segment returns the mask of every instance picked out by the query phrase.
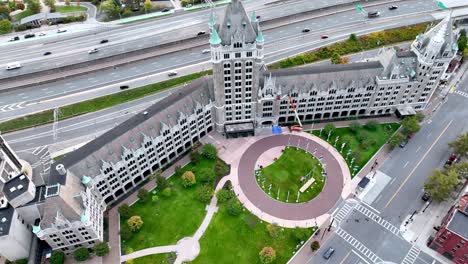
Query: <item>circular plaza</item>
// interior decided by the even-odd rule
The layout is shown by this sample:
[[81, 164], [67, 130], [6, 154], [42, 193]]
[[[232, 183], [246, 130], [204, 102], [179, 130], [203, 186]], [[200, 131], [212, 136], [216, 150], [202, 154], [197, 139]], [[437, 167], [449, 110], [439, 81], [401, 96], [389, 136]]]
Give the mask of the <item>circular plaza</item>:
[[[263, 214], [267, 215], [275, 219], [279, 219], [289, 221], [303, 221], [315, 219], [330, 212], [341, 198], [345, 177], [350, 177], [349, 170], [344, 160], [338, 152], [330, 145], [326, 142], [316, 137], [309, 134], [304, 135], [302, 134], [287, 134], [271, 136], [262, 138], [251, 144], [243, 153], [239, 161], [237, 175], [238, 179], [238, 187], [247, 200]], [[297, 197], [300, 197], [300, 193], [289, 193], [287, 202], [283, 200], [275, 198], [275, 191], [281, 194], [281, 190], [269, 190], [264, 186], [261, 173], [259, 174], [259, 169], [269, 164], [262, 164], [262, 155], [274, 149], [289, 147], [287, 146], [309, 153], [320, 162], [323, 169], [323, 184], [319, 193], [311, 199], [307, 201], [302, 201]], [[301, 191], [306, 191], [314, 182], [312, 176], [308, 179], [306, 174], [301, 180]]]

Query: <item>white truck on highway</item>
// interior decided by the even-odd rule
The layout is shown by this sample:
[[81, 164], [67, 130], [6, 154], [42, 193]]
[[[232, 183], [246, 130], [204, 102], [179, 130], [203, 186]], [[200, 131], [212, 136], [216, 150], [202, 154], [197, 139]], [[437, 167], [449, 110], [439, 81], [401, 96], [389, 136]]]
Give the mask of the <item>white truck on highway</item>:
[[6, 70], [12, 70], [21, 68], [23, 66], [18, 62], [14, 62], [12, 63], [8, 63], [6, 67]]

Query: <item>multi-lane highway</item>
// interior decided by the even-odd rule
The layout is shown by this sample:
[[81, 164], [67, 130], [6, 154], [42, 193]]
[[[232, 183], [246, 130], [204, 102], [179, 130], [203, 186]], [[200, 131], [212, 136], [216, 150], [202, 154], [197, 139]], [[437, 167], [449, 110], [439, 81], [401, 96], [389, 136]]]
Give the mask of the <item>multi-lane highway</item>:
[[[34, 112], [76, 102], [82, 100], [119, 91], [119, 87], [122, 82], [134, 87], [165, 79], [167, 71], [175, 69], [188, 68], [179, 70], [180, 74], [194, 72], [208, 68], [209, 54], [203, 54], [202, 50], [208, 47], [208, 45], [190, 49], [185, 49], [172, 53], [118, 67], [65, 79], [55, 82], [3, 93], [0, 99], [0, 120], [4, 120]], [[367, 19], [353, 9], [339, 14], [330, 14], [268, 30], [264, 34], [266, 43], [265, 50], [267, 63], [281, 59], [319, 47], [341, 39], [346, 39], [351, 32], [362, 34], [417, 23], [434, 20], [432, 13], [437, 12], [433, 3], [419, 0], [412, 0], [402, 3], [398, 11], [388, 11], [388, 3], [373, 8], [382, 11], [382, 17], [372, 20]], [[300, 32], [305, 28], [310, 28], [312, 32], [305, 34]], [[323, 40], [319, 37], [324, 34], [329, 35], [329, 39]]]

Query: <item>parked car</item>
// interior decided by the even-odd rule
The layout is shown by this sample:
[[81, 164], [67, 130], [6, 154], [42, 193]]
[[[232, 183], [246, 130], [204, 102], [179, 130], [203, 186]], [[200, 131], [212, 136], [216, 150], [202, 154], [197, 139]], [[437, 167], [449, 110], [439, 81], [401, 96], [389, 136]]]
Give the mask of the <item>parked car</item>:
[[399, 145], [400, 148], [404, 148], [408, 142], [408, 140], [403, 140]]
[[306, 33], [310, 32], [310, 29], [308, 28], [304, 28], [302, 31], [302, 33]]
[[205, 31], [201, 31], [197, 33], [197, 36], [203, 35], [207, 33]]
[[93, 54], [98, 52], [98, 49], [96, 48], [92, 48], [94, 49], [90, 49], [88, 52], [88, 54]]
[[322, 34], [321, 39], [327, 39], [330, 37], [327, 35], [323, 35]]
[[376, 11], [372, 11], [368, 12], [368, 17], [371, 18], [375, 18], [380, 16], [380, 12]]
[[425, 192], [424, 193], [421, 198], [422, 200], [426, 202], [430, 200], [431, 199], [431, 195], [430, 197], [429, 193]]
[[7, 41], [11, 42], [20, 40], [19, 36], [16, 36], [11, 38]]
[[23, 37], [26, 39], [35, 37], [35, 34], [34, 33], [30, 33], [28, 34], [27, 34]]
[[110, 41], [108, 39], [104, 39], [100, 41], [100, 44], [108, 43]]
[[454, 153], [452, 153], [447, 160], [445, 164], [445, 165], [450, 166], [454, 163], [456, 163], [458, 159], [458, 156]]
[[210, 49], [204, 49], [203, 51], [202, 49], [202, 54], [210, 53]]
[[398, 6], [394, 5], [391, 6], [387, 9], [391, 10], [395, 10], [398, 9]]
[[170, 71], [168, 74], [169, 77], [176, 76], [178, 74], [177, 71]]
[[171, 10], [169, 8], [165, 8], [160, 11], [162, 12], [168, 12]]
[[122, 90], [128, 89], [129, 87], [129, 85], [121, 85], [120, 88]]
[[327, 260], [334, 254], [335, 250], [334, 248], [330, 247], [325, 252], [323, 255], [323, 258], [327, 259]]
[[59, 29], [58, 28], [57, 33], [63, 33], [68, 31], [65, 29]]
[[43, 55], [45, 56], [53, 54], [49, 51], [45, 52]]

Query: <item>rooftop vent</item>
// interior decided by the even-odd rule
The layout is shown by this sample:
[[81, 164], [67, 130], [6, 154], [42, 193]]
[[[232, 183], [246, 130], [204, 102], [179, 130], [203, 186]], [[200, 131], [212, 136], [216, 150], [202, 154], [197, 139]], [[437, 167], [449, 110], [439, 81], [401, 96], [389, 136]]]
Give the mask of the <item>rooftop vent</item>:
[[23, 189], [23, 185], [18, 185], [17, 188], [19, 190]]
[[5, 223], [7, 220], [7, 218], [3, 217], [1, 220], [2, 223]]
[[66, 176], [66, 172], [67, 172], [63, 164], [58, 164], [56, 167], [56, 169], [59, 174], [64, 176], [65, 174]]
[[143, 114], [143, 115], [147, 115], [148, 113], [148, 111], [144, 111]]
[[13, 192], [17, 190], [15, 189], [17, 188], [13, 187], [11, 189], [10, 187], [10, 192]]
[[22, 175], [18, 178], [21, 180], [25, 179], [25, 177], [26, 176]]

